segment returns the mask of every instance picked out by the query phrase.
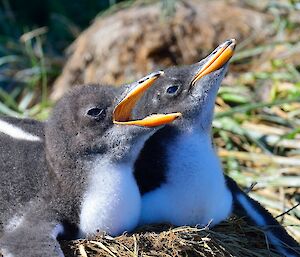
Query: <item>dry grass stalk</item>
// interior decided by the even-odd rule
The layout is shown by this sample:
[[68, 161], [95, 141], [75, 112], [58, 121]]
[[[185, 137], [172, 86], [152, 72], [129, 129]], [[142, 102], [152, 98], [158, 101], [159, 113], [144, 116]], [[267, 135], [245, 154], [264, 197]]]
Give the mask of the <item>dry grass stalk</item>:
[[180, 256], [203, 256], [207, 257], [224, 256], [228, 257], [277, 256], [270, 251], [263, 232], [258, 229], [248, 225], [241, 219], [232, 218], [228, 221], [223, 223], [212, 229], [208, 228], [188, 227], [174, 227], [165, 224], [141, 227], [132, 234], [127, 234], [114, 238], [104, 234], [99, 235], [89, 240], [79, 240], [68, 242], [62, 242], [64, 251], [67, 257], [82, 255], [81, 249], [85, 249], [87, 256], [91, 257], [102, 256], [119, 257], [130, 256], [134, 257], [140, 256], [144, 257], [149, 256], [167, 257]]

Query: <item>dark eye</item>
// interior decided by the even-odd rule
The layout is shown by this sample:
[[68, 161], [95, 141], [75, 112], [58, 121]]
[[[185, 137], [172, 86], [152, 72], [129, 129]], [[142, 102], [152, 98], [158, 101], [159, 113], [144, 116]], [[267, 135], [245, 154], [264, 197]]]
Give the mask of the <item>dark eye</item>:
[[92, 108], [87, 111], [87, 115], [88, 115], [94, 118], [98, 121], [102, 119], [106, 116], [106, 112], [105, 109], [103, 109], [95, 107], [96, 108]]
[[179, 87], [177, 86], [171, 86], [167, 88], [166, 92], [169, 94], [173, 94], [177, 91]]

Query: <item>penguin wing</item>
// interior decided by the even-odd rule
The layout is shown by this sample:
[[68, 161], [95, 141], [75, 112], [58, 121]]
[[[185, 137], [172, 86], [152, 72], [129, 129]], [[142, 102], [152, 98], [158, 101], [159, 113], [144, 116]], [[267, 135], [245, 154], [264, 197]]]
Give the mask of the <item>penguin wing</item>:
[[49, 223], [38, 221], [37, 223], [33, 224], [27, 222], [21, 226], [14, 230], [4, 234], [0, 241], [0, 250], [4, 257], [14, 256], [15, 257], [25, 257], [23, 256], [32, 257], [60, 257], [64, 255], [61, 249], [58, 241], [53, 236], [53, 231], [57, 230], [57, 227], [62, 226], [58, 224]]
[[0, 239], [0, 253], [2, 253], [4, 257], [25, 257], [60, 257], [64, 256], [58, 241], [57, 238], [59, 234], [63, 233], [63, 226], [59, 223], [55, 217], [51, 217], [51, 213], [44, 207], [40, 205], [38, 209], [36, 205], [35, 208], [33, 208], [23, 216], [22, 221], [14, 227], [7, 228]]
[[[5, 128], [5, 126], [1, 127], [2, 118], [0, 120], [0, 222], [0, 233], [2, 229], [2, 223], [4, 223], [14, 215], [19, 210], [21, 206], [24, 206], [35, 197], [41, 189], [45, 186], [47, 178], [46, 174], [48, 169], [45, 150], [45, 146], [43, 141], [33, 141], [23, 140], [19, 138], [15, 138], [9, 135], [10, 132], [15, 132], [12, 130], [8, 130], [7, 134], [2, 132]], [[16, 120], [13, 127], [20, 130], [20, 127], [16, 127]], [[11, 123], [7, 124], [7, 128], [13, 124]], [[20, 135], [23, 133], [18, 133], [15, 135]]]
[[28, 141], [43, 141], [45, 135], [44, 131], [45, 123], [43, 122], [32, 119], [24, 118], [26, 119], [21, 119], [13, 117], [5, 116], [0, 116], [0, 125], [1, 123], [0, 133], [8, 135], [16, 139]]
[[255, 200], [250, 197], [244, 192], [240, 189], [234, 180], [227, 176], [226, 177], [226, 182], [233, 196], [233, 213], [241, 217], [245, 217], [248, 222], [253, 225], [260, 228], [264, 231], [268, 241], [271, 245], [274, 250], [282, 256], [290, 256], [288, 257], [296, 256], [294, 257], [300, 256], [300, 246], [287, 232], [272, 215]]

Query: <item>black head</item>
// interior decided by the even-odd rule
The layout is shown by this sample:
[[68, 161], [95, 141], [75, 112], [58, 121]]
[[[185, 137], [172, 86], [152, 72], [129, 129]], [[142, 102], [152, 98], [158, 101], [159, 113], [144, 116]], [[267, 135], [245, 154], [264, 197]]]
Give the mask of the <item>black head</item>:
[[182, 113], [183, 118], [171, 124], [174, 126], [181, 124], [184, 126], [194, 126], [198, 124], [204, 129], [210, 129], [213, 115], [214, 104], [218, 89], [227, 69], [229, 59], [233, 54], [235, 46], [235, 40], [232, 39], [225, 42], [219, 46], [208, 56], [196, 64], [182, 67], [175, 67], [165, 70], [164, 73], [155, 83], [143, 97], [137, 106], [134, 113], [135, 117], [140, 118], [145, 116], [150, 112], [165, 113], [178, 112]]

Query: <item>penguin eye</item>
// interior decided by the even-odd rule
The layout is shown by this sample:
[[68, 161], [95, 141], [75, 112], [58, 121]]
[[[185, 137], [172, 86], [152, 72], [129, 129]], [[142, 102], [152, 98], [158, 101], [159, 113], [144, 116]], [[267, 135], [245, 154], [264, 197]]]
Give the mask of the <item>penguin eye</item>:
[[179, 87], [177, 86], [171, 86], [167, 88], [166, 92], [169, 94], [173, 94], [177, 91]]
[[102, 119], [106, 116], [106, 112], [105, 109], [100, 109], [102, 108], [93, 107], [95, 108], [92, 108], [87, 111], [87, 115], [92, 117], [98, 121]]

